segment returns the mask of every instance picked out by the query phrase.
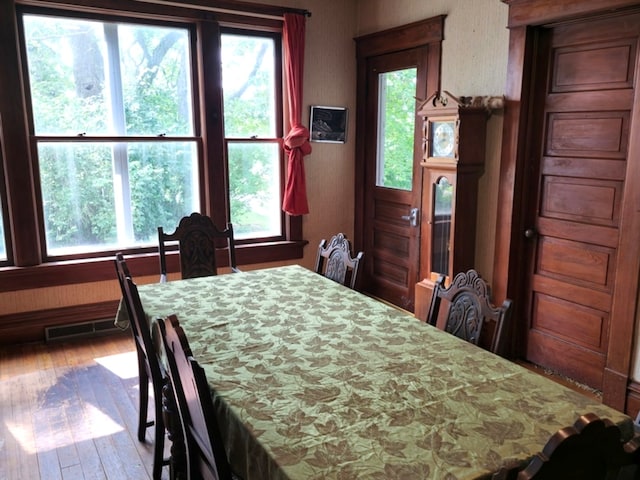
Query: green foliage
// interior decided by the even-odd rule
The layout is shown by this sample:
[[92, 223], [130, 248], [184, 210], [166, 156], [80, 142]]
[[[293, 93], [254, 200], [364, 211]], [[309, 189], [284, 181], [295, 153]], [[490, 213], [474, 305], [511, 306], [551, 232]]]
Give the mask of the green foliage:
[[41, 144], [39, 146], [40, 173], [48, 248], [52, 249], [77, 245], [90, 245], [115, 243], [117, 236], [115, 228], [113, 184], [111, 178], [111, 149], [107, 146], [92, 144]]
[[400, 70], [384, 74], [384, 103], [379, 107], [384, 109], [383, 151], [384, 167], [384, 186], [398, 189], [411, 190], [412, 186], [413, 153], [414, 147], [415, 110], [416, 68]]
[[[99, 22], [28, 15], [25, 19], [30, 89], [37, 135], [138, 136], [193, 136], [189, 39], [187, 30], [137, 25], [105, 25]], [[174, 226], [182, 216], [199, 209], [196, 142], [95, 142], [39, 142], [38, 161], [48, 249], [94, 249], [156, 242], [158, 225]], [[241, 148], [229, 147], [230, 208], [235, 230], [240, 236], [273, 231], [274, 211], [277, 224], [275, 234], [279, 232], [280, 146], [275, 142], [274, 69], [274, 46], [272, 40], [259, 37], [223, 35], [225, 86], [224, 105], [227, 136], [246, 139]], [[117, 57], [121, 78], [111, 85], [105, 73]], [[118, 49], [110, 47], [109, 32], [117, 33]], [[120, 106], [112, 99], [123, 98]]]

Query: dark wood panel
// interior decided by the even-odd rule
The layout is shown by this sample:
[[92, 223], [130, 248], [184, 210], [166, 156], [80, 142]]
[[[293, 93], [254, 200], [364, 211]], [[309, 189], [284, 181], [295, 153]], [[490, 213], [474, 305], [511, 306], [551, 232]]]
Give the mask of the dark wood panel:
[[0, 316], [0, 345], [6, 345], [26, 342], [43, 341], [45, 337], [44, 331], [46, 327], [113, 318], [115, 319], [119, 301], [114, 300], [104, 302], [66, 307]]
[[547, 95], [547, 103], [548, 111], [563, 111], [578, 112], [601, 111], [621, 111], [627, 109], [629, 105], [633, 100], [634, 91], [627, 89], [626, 90], [573, 92], [561, 93], [555, 93]]
[[569, 220], [608, 226], [616, 226], [619, 215], [620, 203], [622, 196], [622, 182], [603, 181], [565, 177], [546, 176], [543, 180], [543, 201], [540, 207], [540, 215], [546, 217]]
[[387, 281], [392, 282], [400, 286], [406, 285], [408, 278], [408, 269], [390, 259], [386, 260], [378, 256], [373, 259], [373, 270], [374, 274], [385, 278]]
[[533, 282], [533, 291], [542, 294], [569, 299], [578, 304], [601, 311], [609, 311], [611, 304], [611, 293], [592, 289], [579, 285], [567, 284], [560, 279], [539, 275], [534, 275]]
[[419, 47], [431, 43], [440, 42], [443, 38], [445, 14], [428, 19], [412, 23], [408, 25], [366, 35], [356, 38], [356, 43], [357, 57], [362, 58], [371, 57], [388, 53]]
[[533, 363], [544, 366], [553, 371], [557, 371], [573, 379], [598, 389], [602, 389], [603, 373], [605, 362], [605, 356], [596, 352], [544, 334], [532, 329], [529, 334], [527, 357]]
[[624, 158], [627, 152], [628, 122], [628, 112], [594, 112], [590, 113], [550, 113], [548, 117], [548, 130], [545, 155], [554, 156]]
[[510, 28], [529, 25], [540, 25], [551, 22], [558, 22], [564, 20], [588, 15], [603, 14], [616, 11], [637, 5], [637, 0], [537, 0], [534, 2], [519, 0], [502, 0], [509, 5], [509, 16], [508, 25]]
[[612, 290], [610, 274], [613, 267], [615, 250], [592, 245], [545, 236], [538, 244], [538, 258], [537, 273], [546, 275], [555, 276], [573, 282], [577, 282], [592, 288], [601, 288], [608, 291]]
[[607, 323], [607, 317], [605, 313], [594, 309], [590, 309], [562, 299], [538, 293], [534, 298], [534, 308], [535, 312], [532, 328], [538, 330], [549, 332], [570, 342], [579, 344], [603, 353], [603, 337]]
[[592, 225], [587, 226], [581, 223], [575, 222], [558, 221], [554, 219], [541, 217], [538, 221], [538, 232], [549, 236], [567, 239], [614, 248], [618, 245], [618, 229], [613, 227]]
[[541, 166], [543, 175], [565, 175], [573, 177], [592, 178], [596, 178], [604, 180], [624, 180], [626, 169], [626, 162], [622, 160], [606, 159], [575, 158], [561, 157], [544, 157]]
[[633, 71], [632, 66], [635, 60], [635, 42], [630, 39], [625, 39], [621, 41], [600, 44], [596, 48], [593, 44], [555, 49], [554, 54], [555, 69], [551, 87], [551, 93], [579, 90], [598, 90], [620, 88], [631, 88], [633, 83]]
[[378, 194], [374, 200], [374, 213], [376, 221], [389, 226], [396, 225], [406, 229], [407, 221], [402, 219], [402, 216], [408, 215], [409, 211], [408, 203], [404, 203], [404, 199], [398, 201], [394, 199], [379, 198], [383, 196]]
[[375, 256], [378, 249], [385, 251], [391, 252], [398, 257], [397, 261], [406, 261], [409, 254], [410, 244], [410, 239], [404, 235], [397, 234], [391, 231], [375, 230], [373, 240], [374, 254]]
[[[597, 12], [592, 11], [589, 16], [554, 26], [551, 43], [552, 48], [590, 43], [596, 46], [610, 42], [614, 39], [618, 41], [622, 39], [632, 38], [640, 35], [640, 25], [636, 16], [640, 11], [640, 3], [636, 0], [630, 0], [626, 2], [629, 8], [625, 10], [615, 8], [615, 0], [604, 0], [612, 7], [608, 15], [599, 15], [599, 18], [593, 18]], [[550, 0], [563, 8], [568, 8], [567, 0]], [[586, 6], [593, 0], [568, 0], [572, 3], [580, 3]], [[537, 4], [539, 0], [532, 0]]]

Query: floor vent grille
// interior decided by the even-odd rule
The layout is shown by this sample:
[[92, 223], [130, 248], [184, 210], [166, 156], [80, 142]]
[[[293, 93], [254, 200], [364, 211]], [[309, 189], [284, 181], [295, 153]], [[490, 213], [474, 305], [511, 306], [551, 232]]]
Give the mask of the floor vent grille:
[[114, 319], [100, 320], [48, 327], [45, 328], [45, 339], [47, 342], [72, 338], [97, 336], [122, 331], [114, 325]]

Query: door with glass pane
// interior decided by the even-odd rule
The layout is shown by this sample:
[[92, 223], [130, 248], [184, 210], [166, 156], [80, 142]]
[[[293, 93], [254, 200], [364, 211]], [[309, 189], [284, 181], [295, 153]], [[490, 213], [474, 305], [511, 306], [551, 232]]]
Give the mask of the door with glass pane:
[[427, 47], [373, 57], [368, 60], [367, 75], [367, 128], [365, 135], [364, 238], [366, 290], [370, 293], [408, 310], [414, 310], [414, 290], [417, 280], [419, 261], [422, 170], [420, 166], [421, 150], [421, 125], [417, 120], [416, 112], [417, 100], [426, 98], [427, 59]]

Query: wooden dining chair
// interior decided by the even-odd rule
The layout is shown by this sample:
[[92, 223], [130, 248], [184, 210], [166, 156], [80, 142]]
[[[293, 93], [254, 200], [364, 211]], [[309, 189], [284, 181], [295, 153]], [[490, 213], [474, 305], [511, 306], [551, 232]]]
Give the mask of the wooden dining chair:
[[218, 265], [216, 255], [217, 250], [222, 247], [222, 242], [228, 255], [228, 265], [233, 272], [239, 272], [236, 262], [234, 233], [232, 224], [228, 223], [225, 229], [221, 230], [217, 228], [210, 217], [195, 212], [182, 218], [174, 232], [169, 234], [164, 232], [163, 226], [158, 227], [158, 235], [161, 279], [161, 283], [167, 280], [166, 251], [168, 242], [178, 242], [182, 279], [218, 275]]
[[[152, 341], [149, 324], [144, 313], [136, 285], [133, 281], [122, 253], [116, 253], [115, 266], [123, 297], [123, 301], [129, 317], [131, 329], [137, 353], [139, 392], [138, 440], [142, 442], [146, 440], [146, 429], [154, 425], [153, 480], [161, 479], [163, 465], [169, 465], [169, 460], [164, 458], [164, 449], [165, 429], [161, 402], [164, 377], [158, 355]], [[149, 386], [150, 381], [153, 389], [154, 415], [154, 420], [148, 420]]]
[[361, 251], [353, 258], [351, 254], [351, 246], [349, 240], [345, 237], [343, 233], [339, 233], [330, 239], [328, 245], [325, 239], [321, 240], [318, 248], [315, 267], [315, 271], [332, 280], [355, 289], [360, 263], [365, 253]]
[[525, 469], [518, 473], [517, 480], [556, 480], [561, 479], [574, 480], [628, 480], [640, 478], [640, 438], [636, 437], [625, 443], [621, 440], [621, 430], [608, 419], [601, 419], [593, 413], [580, 416], [573, 426], [563, 428], [551, 436], [541, 452], [534, 456]]
[[204, 370], [193, 357], [189, 344], [176, 316], [172, 315], [164, 319], [158, 319], [158, 325], [168, 366], [169, 382], [172, 388], [176, 402], [186, 449], [187, 479], [204, 479], [229, 480], [237, 478], [231, 472], [218, 425], [210, 390]]
[[[500, 307], [495, 307], [491, 301], [490, 287], [474, 269], [457, 274], [449, 286], [445, 287], [445, 275], [440, 275], [435, 284], [426, 320], [430, 324], [437, 326], [458, 337], [496, 353], [501, 351], [505, 326], [509, 322], [513, 302], [507, 298]], [[445, 309], [440, 310], [444, 303]]]

